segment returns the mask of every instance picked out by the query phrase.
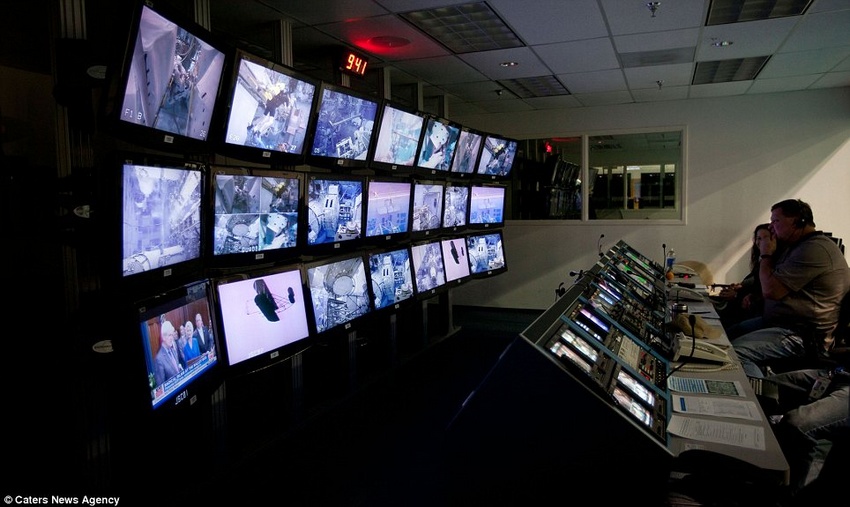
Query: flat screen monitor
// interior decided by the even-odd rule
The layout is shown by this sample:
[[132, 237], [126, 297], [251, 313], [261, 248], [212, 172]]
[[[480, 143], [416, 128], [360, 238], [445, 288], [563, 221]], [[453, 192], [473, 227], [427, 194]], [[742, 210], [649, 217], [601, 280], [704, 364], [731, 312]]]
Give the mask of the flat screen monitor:
[[414, 239], [427, 237], [440, 232], [442, 228], [445, 183], [437, 181], [429, 181], [415, 180], [413, 186], [411, 236]]
[[288, 352], [295, 352], [300, 347], [306, 346], [309, 335], [306, 304], [303, 289], [302, 272], [299, 265], [290, 265], [261, 271], [257, 270], [214, 280], [220, 316], [222, 335], [228, 364], [232, 367], [253, 369], [277, 362], [286, 358]]
[[348, 88], [323, 82], [320, 90], [310, 149], [307, 153], [307, 163], [316, 167], [341, 168], [358, 168], [367, 166], [369, 151], [372, 145], [374, 128], [378, 117], [380, 100]]
[[306, 221], [306, 239], [305, 246], [309, 253], [319, 253], [361, 247], [363, 242], [361, 231], [364, 213], [363, 200], [363, 192], [365, 188], [365, 177], [355, 176], [307, 175], [306, 187], [307, 214]]
[[476, 176], [494, 179], [504, 178], [510, 175], [516, 157], [518, 145], [518, 141], [496, 136], [491, 134], [487, 134], [484, 139], [482, 149], [476, 167]]
[[424, 299], [436, 295], [446, 287], [446, 276], [441, 243], [439, 239], [411, 244], [411, 254], [414, 273], [414, 289], [418, 299]]
[[381, 118], [379, 124], [370, 164], [373, 169], [395, 172], [412, 172], [415, 165], [422, 134], [425, 124], [425, 117], [420, 113], [400, 107], [385, 101], [382, 106]]
[[156, 159], [140, 155], [122, 160], [120, 192], [120, 209], [115, 218], [121, 220], [122, 240], [121, 270], [125, 283], [142, 283], [165, 284], [173, 280], [176, 285], [182, 276], [194, 275], [203, 268], [203, 222], [205, 215], [201, 210], [206, 194], [205, 188], [206, 168], [200, 165], [168, 159]]
[[139, 2], [129, 32], [130, 36], [120, 73], [113, 79], [116, 96], [110, 98], [107, 115], [117, 120], [115, 132], [130, 142], [168, 151], [208, 151], [212, 141], [211, 133], [217, 120], [215, 116], [227, 56], [219, 42], [215, 42], [212, 34], [199, 25], [170, 14], [149, 2]]
[[500, 227], [504, 225], [504, 217], [506, 193], [506, 187], [494, 184], [489, 185], [484, 184], [480, 185], [472, 185], [470, 192], [469, 217], [468, 222], [469, 228], [487, 228]]
[[470, 277], [471, 274], [466, 239], [462, 236], [454, 236], [441, 239], [441, 245], [443, 256], [443, 262], [445, 270], [446, 281], [449, 286], [454, 286], [460, 284]]
[[412, 276], [412, 268], [410, 250], [408, 246], [400, 246], [393, 249], [377, 250], [369, 251], [367, 255], [369, 263], [371, 294], [375, 310], [392, 309], [398, 309], [403, 303], [414, 300], [414, 288]]
[[254, 264], [269, 263], [298, 256], [298, 228], [303, 207], [304, 176], [300, 173], [251, 169], [236, 167], [212, 166], [211, 173], [214, 200], [210, 264], [214, 267], [230, 267]]
[[138, 317], [137, 324], [146, 368], [144, 381], [149, 393], [148, 406], [155, 410], [184, 403], [210, 386], [206, 381], [215, 379], [219, 355], [214, 331], [215, 325], [209, 280], [200, 280], [140, 301], [135, 305]]
[[503, 246], [502, 235], [500, 231], [478, 234], [471, 234], [466, 237], [468, 254], [470, 263], [470, 270], [473, 277], [485, 277], [499, 274], [507, 270], [507, 265]]
[[441, 118], [429, 117], [426, 122], [415, 166], [416, 171], [431, 175], [449, 172], [455, 153], [460, 133], [460, 125]]
[[322, 333], [335, 329], [350, 330], [352, 322], [369, 314], [372, 310], [364, 255], [357, 254], [323, 259], [305, 265], [308, 292], [312, 304], [313, 328], [315, 333]]
[[477, 163], [481, 150], [484, 134], [467, 128], [462, 128], [460, 132], [455, 155], [450, 170], [450, 175], [454, 177], [466, 177], [474, 174], [477, 167]]
[[469, 208], [470, 186], [448, 183], [445, 188], [443, 212], [442, 227], [445, 232], [457, 232], [466, 229], [469, 212]]
[[227, 118], [224, 130], [222, 151], [239, 159], [276, 164], [297, 165], [303, 163], [307, 149], [307, 134], [310, 128], [317, 97], [319, 82], [282, 65], [240, 50], [235, 53], [234, 72], [227, 95]]
[[408, 180], [370, 178], [367, 183], [366, 216], [365, 241], [372, 243], [386, 243], [398, 241], [408, 237], [410, 228], [410, 214], [412, 194], [412, 182]]

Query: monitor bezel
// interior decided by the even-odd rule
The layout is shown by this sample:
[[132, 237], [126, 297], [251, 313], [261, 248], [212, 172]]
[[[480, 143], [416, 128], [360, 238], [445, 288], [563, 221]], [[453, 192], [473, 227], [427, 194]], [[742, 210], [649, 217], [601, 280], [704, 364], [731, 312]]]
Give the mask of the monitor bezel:
[[[186, 410], [192, 410], [199, 400], [204, 399], [212, 395], [224, 378], [223, 369], [224, 361], [221, 355], [221, 347], [217, 330], [217, 318], [210, 279], [201, 277], [182, 285], [137, 299], [130, 304], [134, 316], [128, 316], [128, 322], [132, 322], [135, 329], [130, 340], [115, 340], [115, 351], [128, 356], [132, 355], [134, 384], [138, 386], [140, 391], [138, 401], [143, 413], [154, 415], [180, 413]], [[191, 304], [205, 298], [207, 302], [205, 311], [207, 325], [213, 330], [212, 343], [213, 357], [212, 363], [155, 403], [153, 397], [153, 371], [156, 355], [150, 348], [151, 336], [141, 330], [146, 323], [176, 311], [188, 312], [185, 318], [195, 324], [195, 314], [199, 313], [196, 306], [189, 309]], [[179, 326], [172, 322], [176, 333]], [[140, 381], [144, 372], [146, 381]]]
[[[495, 181], [508, 179], [512, 177], [513, 169], [517, 162], [517, 158], [519, 154], [519, 141], [515, 139], [504, 136], [491, 133], [487, 133], [483, 139], [481, 148], [477, 159], [475, 173], [475, 178], [481, 180], [488, 180]], [[493, 141], [500, 142], [515, 146], [512, 157], [506, 171], [501, 171], [497, 173], [490, 173], [486, 171], [487, 164], [491, 158], [484, 155], [489, 153], [488, 147]]]
[[[413, 169], [414, 174], [421, 175], [425, 177], [434, 177], [441, 178], [449, 176], [453, 162], [462, 127], [460, 124], [435, 115], [428, 115], [425, 119]], [[450, 135], [446, 143], [451, 151], [448, 155], [448, 160], [444, 169], [429, 166], [425, 164], [423, 158], [424, 152], [429, 145], [429, 134], [436, 125], [440, 125], [447, 129]]]
[[[411, 254], [411, 265], [413, 272], [414, 292], [418, 300], [428, 299], [448, 291], [449, 286], [446, 281], [445, 270], [441, 240], [438, 236], [427, 240], [414, 242], [410, 244]], [[429, 253], [433, 254], [439, 257], [439, 268], [435, 273], [437, 280], [437, 285], [425, 287], [420, 283], [420, 279], [417, 275], [417, 271], [421, 270], [422, 255], [417, 262], [417, 254], [421, 253], [423, 248], [427, 248]]]
[[[441, 237], [440, 239], [443, 256], [444, 271], [448, 288], [456, 287], [464, 283], [472, 278], [471, 267], [469, 263], [468, 248], [466, 237], [465, 235], [451, 235]], [[462, 274], [451, 279], [449, 275], [451, 263], [454, 259], [455, 254], [458, 258], [457, 263], [461, 265]], [[462, 248], [459, 252], [456, 250], [459, 242]], [[452, 244], [454, 244], [454, 251], [452, 251]]]
[[[386, 245], [404, 241], [410, 238], [412, 219], [412, 211], [411, 206], [413, 198], [414, 186], [411, 179], [375, 176], [376, 177], [367, 177], [364, 192], [366, 198], [363, 205], [365, 209], [362, 230], [365, 245], [370, 246]], [[369, 235], [369, 223], [372, 207], [378, 204], [371, 200], [372, 185], [380, 185], [384, 184], [395, 184], [408, 186], [407, 201], [398, 203], [398, 208], [403, 208], [406, 214], [406, 218], [403, 231], [399, 232]]]
[[[310, 141], [310, 133], [313, 129], [318, 98], [321, 81], [280, 63], [252, 53], [242, 48], [238, 48], [233, 51], [230, 72], [223, 97], [222, 116], [216, 147], [221, 154], [243, 161], [270, 165], [276, 168], [290, 168], [304, 164]], [[300, 149], [290, 152], [230, 142], [229, 125], [237, 120], [233, 119], [236, 96], [240, 88], [239, 74], [243, 61], [264, 68], [273, 72], [304, 83], [313, 87], [313, 94], [309, 101], [309, 111], [304, 115], [302, 136]], [[253, 118], [248, 126], [254, 126]]]
[[[414, 285], [413, 263], [409, 244], [404, 243], [380, 248], [371, 248], [366, 250], [366, 259], [368, 268], [370, 297], [371, 297], [373, 312], [377, 314], [396, 311], [405, 307], [411, 304], [417, 300]], [[407, 259], [408, 263], [406, 271], [407, 276], [410, 283], [410, 294], [406, 297], [400, 300], [396, 300], [392, 303], [379, 307], [377, 303], [377, 289], [376, 284], [381, 284], [376, 279], [372, 265], [373, 258], [394, 254], [402, 251], [406, 252]]]
[[[383, 100], [345, 86], [337, 85], [323, 81], [317, 93], [317, 103], [314, 109], [314, 118], [312, 122], [311, 132], [306, 153], [306, 163], [311, 166], [332, 169], [357, 169], [369, 167], [370, 159], [380, 123]], [[314, 144], [318, 136], [319, 129], [322, 124], [322, 108], [325, 103], [325, 91], [345, 95], [360, 100], [373, 103], [375, 108], [375, 113], [372, 119], [372, 127], [369, 135], [369, 139], [362, 159], [316, 154]]]
[[[305, 297], [310, 303], [308, 310], [309, 322], [311, 333], [316, 337], [326, 337], [341, 333], [350, 333], [355, 331], [374, 314], [374, 307], [370, 292], [369, 267], [368, 261], [364, 249], [345, 254], [325, 257], [302, 263]], [[338, 322], [328, 327], [320, 327], [317, 320], [316, 299], [318, 295], [312, 286], [311, 271], [320, 268], [342, 263], [347, 261], [360, 262], [363, 269], [363, 292], [355, 297], [363, 297], [363, 303], [360, 308], [365, 308], [364, 312], [344, 321]]]
[[[268, 268], [250, 269], [213, 278], [212, 283], [216, 312], [219, 324], [218, 333], [221, 345], [223, 358], [229, 375], [238, 376], [251, 373], [279, 363], [313, 346], [313, 336], [310, 326], [310, 310], [304, 289], [304, 273], [300, 262], [275, 265]], [[302, 309], [300, 314], [304, 320], [303, 335], [254, 355], [239, 358], [233, 362], [231, 346], [235, 340], [234, 336], [228, 336], [226, 314], [221, 292], [222, 288], [235, 283], [250, 282], [277, 276], [294, 274], [298, 282], [289, 288], [293, 291], [285, 297], [300, 298]], [[282, 325], [292, 328], [292, 321], [281, 321]], [[252, 286], [253, 290], [257, 296], [257, 289]]]
[[[333, 173], [307, 173], [305, 178], [304, 195], [304, 204], [305, 210], [302, 223], [299, 227], [302, 237], [299, 244], [303, 245], [302, 256], [311, 256], [332, 255], [336, 253], [347, 252], [361, 248], [366, 244], [362, 229], [365, 219], [365, 206], [363, 193], [367, 188], [365, 176]], [[359, 182], [361, 190], [359, 204], [359, 228], [357, 237], [351, 239], [328, 241], [317, 243], [310, 243], [311, 230], [319, 219], [320, 214], [316, 214], [310, 206], [311, 202], [310, 196], [312, 185], [315, 181], [349, 182], [347, 183]]]
[[[418, 241], [438, 236], [443, 233], [443, 209], [445, 205], [446, 182], [441, 180], [425, 180], [414, 178], [410, 204], [410, 237], [411, 241]], [[417, 216], [416, 212], [417, 200], [417, 189], [424, 187], [440, 187], [440, 195], [439, 204], [440, 208], [437, 213], [437, 225], [431, 228], [414, 230], [416, 224]]]
[[[221, 96], [227, 77], [227, 66], [232, 57], [233, 48], [217, 35], [185, 16], [181, 15], [162, 3], [149, 0], [134, 0], [128, 9], [130, 21], [127, 27], [128, 36], [119, 57], [120, 61], [107, 67], [107, 93], [102, 110], [109, 135], [115, 138], [133, 145], [175, 154], [205, 154], [214, 151], [219, 130], [223, 107]], [[171, 132], [141, 123], [125, 120], [124, 102], [133, 78], [133, 68], [137, 42], [142, 31], [143, 14], [147, 11], [183, 29], [219, 53], [215, 60], [218, 77], [214, 93], [208, 102], [213, 110], [208, 119], [206, 138], [199, 138], [184, 134]]]
[[[462, 126], [458, 142], [458, 146], [455, 151], [455, 155], [449, 173], [449, 177], [465, 179], [475, 178], [479, 159], [484, 141], [487, 134], [481, 131]], [[471, 162], [469, 166], [470, 171], [461, 172], [459, 164], [464, 159], [459, 154], [463, 148], [461, 142], [465, 137], [471, 135], [478, 136], [478, 146], [470, 150]]]
[[[479, 182], [471, 184], [470, 189], [467, 222], [467, 230], [478, 230], [495, 229], [504, 227], [505, 221], [505, 215], [507, 203], [507, 188], [505, 185], [494, 183]], [[496, 188], [501, 189], [501, 220], [493, 222], [482, 222], [480, 218], [474, 219], [473, 210], [473, 204], [475, 201], [475, 193], [477, 189], [491, 189]]]
[[[303, 236], [300, 231], [306, 209], [304, 196], [305, 186], [305, 178], [303, 173], [299, 172], [248, 167], [211, 164], [209, 179], [209, 197], [206, 208], [206, 213], [209, 218], [207, 236], [210, 240], [207, 243], [207, 251], [208, 267], [215, 273], [250, 266], [259, 267], [296, 259], [301, 255]], [[267, 249], [259, 249], [254, 251], [218, 254], [216, 252], [217, 223], [220, 216], [217, 212], [217, 200], [219, 193], [218, 176], [234, 177], [239, 176], [293, 180], [298, 181], [298, 190], [295, 223], [294, 245], [285, 248]], [[258, 221], [262, 215], [272, 214], [259, 208], [256, 213]], [[291, 210], [283, 213], [292, 213]]]
[[[372, 148], [369, 157], [369, 167], [374, 170], [392, 174], [403, 175], [413, 174], [419, 152], [426, 121], [425, 113], [388, 100], [384, 99], [381, 105], [380, 114], [380, 120], [377, 124], [377, 128], [373, 135]], [[420, 124], [415, 146], [409, 163], [389, 162], [379, 158], [379, 152], [382, 148], [382, 142], [391, 126], [383, 124], [394, 116], [389, 111], [394, 110], [406, 115], [419, 118]]]
[[[471, 184], [467, 182], [461, 183], [451, 181], [447, 181], [444, 190], [444, 200], [442, 212], [443, 217], [441, 221], [443, 233], [449, 234], [453, 234], [465, 231], [469, 228], [469, 211], [471, 192]], [[447, 202], [450, 188], [466, 188], [465, 207], [461, 213], [454, 214], [453, 216], [461, 215], [463, 219], [463, 224], [446, 225], [446, 221], [449, 216]]]
[[[469, 257], [471, 278], [487, 278], [504, 273], [508, 268], [508, 262], [504, 244], [504, 237], [501, 230], [492, 230], [469, 233], [466, 235], [467, 241], [467, 253]], [[481, 238], [486, 238], [491, 237], [497, 238], [499, 243], [502, 245], [501, 250], [503, 263], [500, 267], [483, 269], [477, 271], [473, 262], [473, 248], [470, 247], [473, 241], [477, 242]]]
[[[108, 202], [104, 209], [116, 211], [104, 213], [109, 223], [108, 227], [115, 231], [115, 246], [114, 253], [108, 256], [110, 269], [108, 279], [113, 278], [121, 289], [129, 292], [150, 293], [167, 289], [187, 283], [204, 271], [209, 238], [207, 234], [207, 224], [208, 216], [205, 211], [208, 189], [207, 185], [208, 169], [206, 164], [169, 156], [123, 152], [116, 155], [111, 163], [119, 166], [117, 171], [104, 171], [107, 175], [104, 199]], [[197, 188], [199, 193], [197, 214], [198, 224], [198, 252], [196, 257], [180, 261], [127, 275], [124, 274], [127, 259], [145, 252], [135, 253], [125, 258], [124, 251], [125, 234], [124, 228], [129, 226], [129, 222], [124, 213], [127, 208], [125, 200], [125, 172], [128, 166], [159, 167], [182, 171], [196, 171], [199, 177]]]

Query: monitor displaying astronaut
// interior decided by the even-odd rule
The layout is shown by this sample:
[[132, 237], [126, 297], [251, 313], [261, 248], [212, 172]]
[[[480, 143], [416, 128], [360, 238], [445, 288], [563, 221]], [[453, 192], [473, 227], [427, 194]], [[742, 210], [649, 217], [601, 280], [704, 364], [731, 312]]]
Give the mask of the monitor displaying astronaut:
[[407, 246], [395, 250], [376, 252], [370, 252], [368, 256], [369, 262], [371, 286], [371, 292], [374, 304], [375, 310], [387, 308], [407, 300], [413, 296], [413, 285], [410, 252]]
[[467, 250], [470, 266], [470, 271], [472, 275], [486, 275], [506, 269], [506, 265], [501, 234], [497, 232], [492, 233], [467, 236], [466, 240], [467, 244]]
[[241, 52], [238, 62], [238, 70], [230, 99], [230, 110], [225, 135], [225, 143], [253, 147], [264, 150], [299, 155], [304, 155], [305, 142], [317, 88], [316, 84], [306, 78], [299, 78], [294, 72]]
[[482, 151], [478, 160], [476, 174], [481, 176], [502, 177], [508, 176], [512, 168], [516, 154], [518, 145], [517, 141], [513, 140], [508, 140], [489, 135], [485, 138]]
[[438, 171], [449, 172], [460, 133], [460, 127], [438, 119], [432, 118], [428, 120], [417, 160], [416, 167], [424, 169], [431, 169]]
[[311, 177], [308, 181], [307, 194], [307, 246], [349, 242], [361, 239], [361, 232], [363, 212], [362, 202], [364, 182], [363, 178], [345, 179]]
[[[118, 117], [122, 121], [202, 141], [207, 140], [216, 104], [225, 61], [225, 54], [211, 45], [206, 41], [145, 5], [142, 10], [129, 67], [124, 78], [123, 103]], [[194, 30], [203, 33], [200, 28]]]
[[356, 95], [352, 92], [338, 89], [328, 84], [324, 84], [319, 97], [318, 116], [311, 148], [308, 154], [312, 162], [322, 157], [333, 163], [340, 159], [349, 160], [366, 161], [372, 138], [373, 129], [378, 111], [378, 102]]
[[296, 175], [275, 177], [240, 174], [215, 174], [214, 181], [215, 198], [213, 240], [213, 256], [220, 256], [269, 250], [294, 249], [297, 245], [298, 235], [298, 222], [302, 179]]
[[466, 226], [469, 208], [469, 199], [470, 187], [461, 185], [447, 185], [445, 189], [442, 227], [448, 231], [456, 231], [461, 229]]

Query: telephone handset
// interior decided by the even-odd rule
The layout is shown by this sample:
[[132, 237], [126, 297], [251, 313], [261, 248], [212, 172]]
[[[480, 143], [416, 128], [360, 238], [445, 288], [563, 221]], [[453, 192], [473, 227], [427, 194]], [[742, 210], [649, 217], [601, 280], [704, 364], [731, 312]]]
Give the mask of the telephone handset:
[[668, 295], [668, 299], [672, 301], [681, 301], [704, 302], [705, 300], [704, 296], [699, 292], [693, 289], [679, 286], [674, 286], [669, 289]]
[[[680, 335], [678, 348], [673, 360], [675, 362], [682, 360], [688, 361], [693, 360], [725, 364], [732, 362], [727, 351], [723, 348], [717, 345], [703, 341], [699, 341], [689, 337], [684, 337], [684, 335]], [[693, 348], [693, 353], [690, 352]]]
[[675, 264], [671, 267], [674, 273], [675, 274], [679, 273], [684, 274], [691, 276], [698, 276], [698, 272], [689, 266], [684, 265], [680, 264]]

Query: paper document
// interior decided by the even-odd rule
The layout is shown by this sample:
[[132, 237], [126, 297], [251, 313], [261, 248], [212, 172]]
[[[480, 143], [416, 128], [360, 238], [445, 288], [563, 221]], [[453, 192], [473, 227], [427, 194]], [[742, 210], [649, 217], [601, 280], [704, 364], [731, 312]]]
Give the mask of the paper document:
[[751, 401], [731, 399], [673, 395], [673, 410], [682, 414], [697, 415], [710, 415], [724, 417], [736, 418], [757, 421], [761, 420], [760, 412], [756, 403]]
[[765, 450], [765, 432], [763, 427], [744, 424], [685, 417], [674, 414], [671, 418], [667, 428], [668, 433], [681, 437], [700, 441], [718, 443], [759, 450]]
[[737, 381], [728, 381], [712, 380], [672, 376], [667, 379], [668, 388], [672, 391], [688, 393], [694, 393], [744, 397], [745, 396], [741, 383]]

